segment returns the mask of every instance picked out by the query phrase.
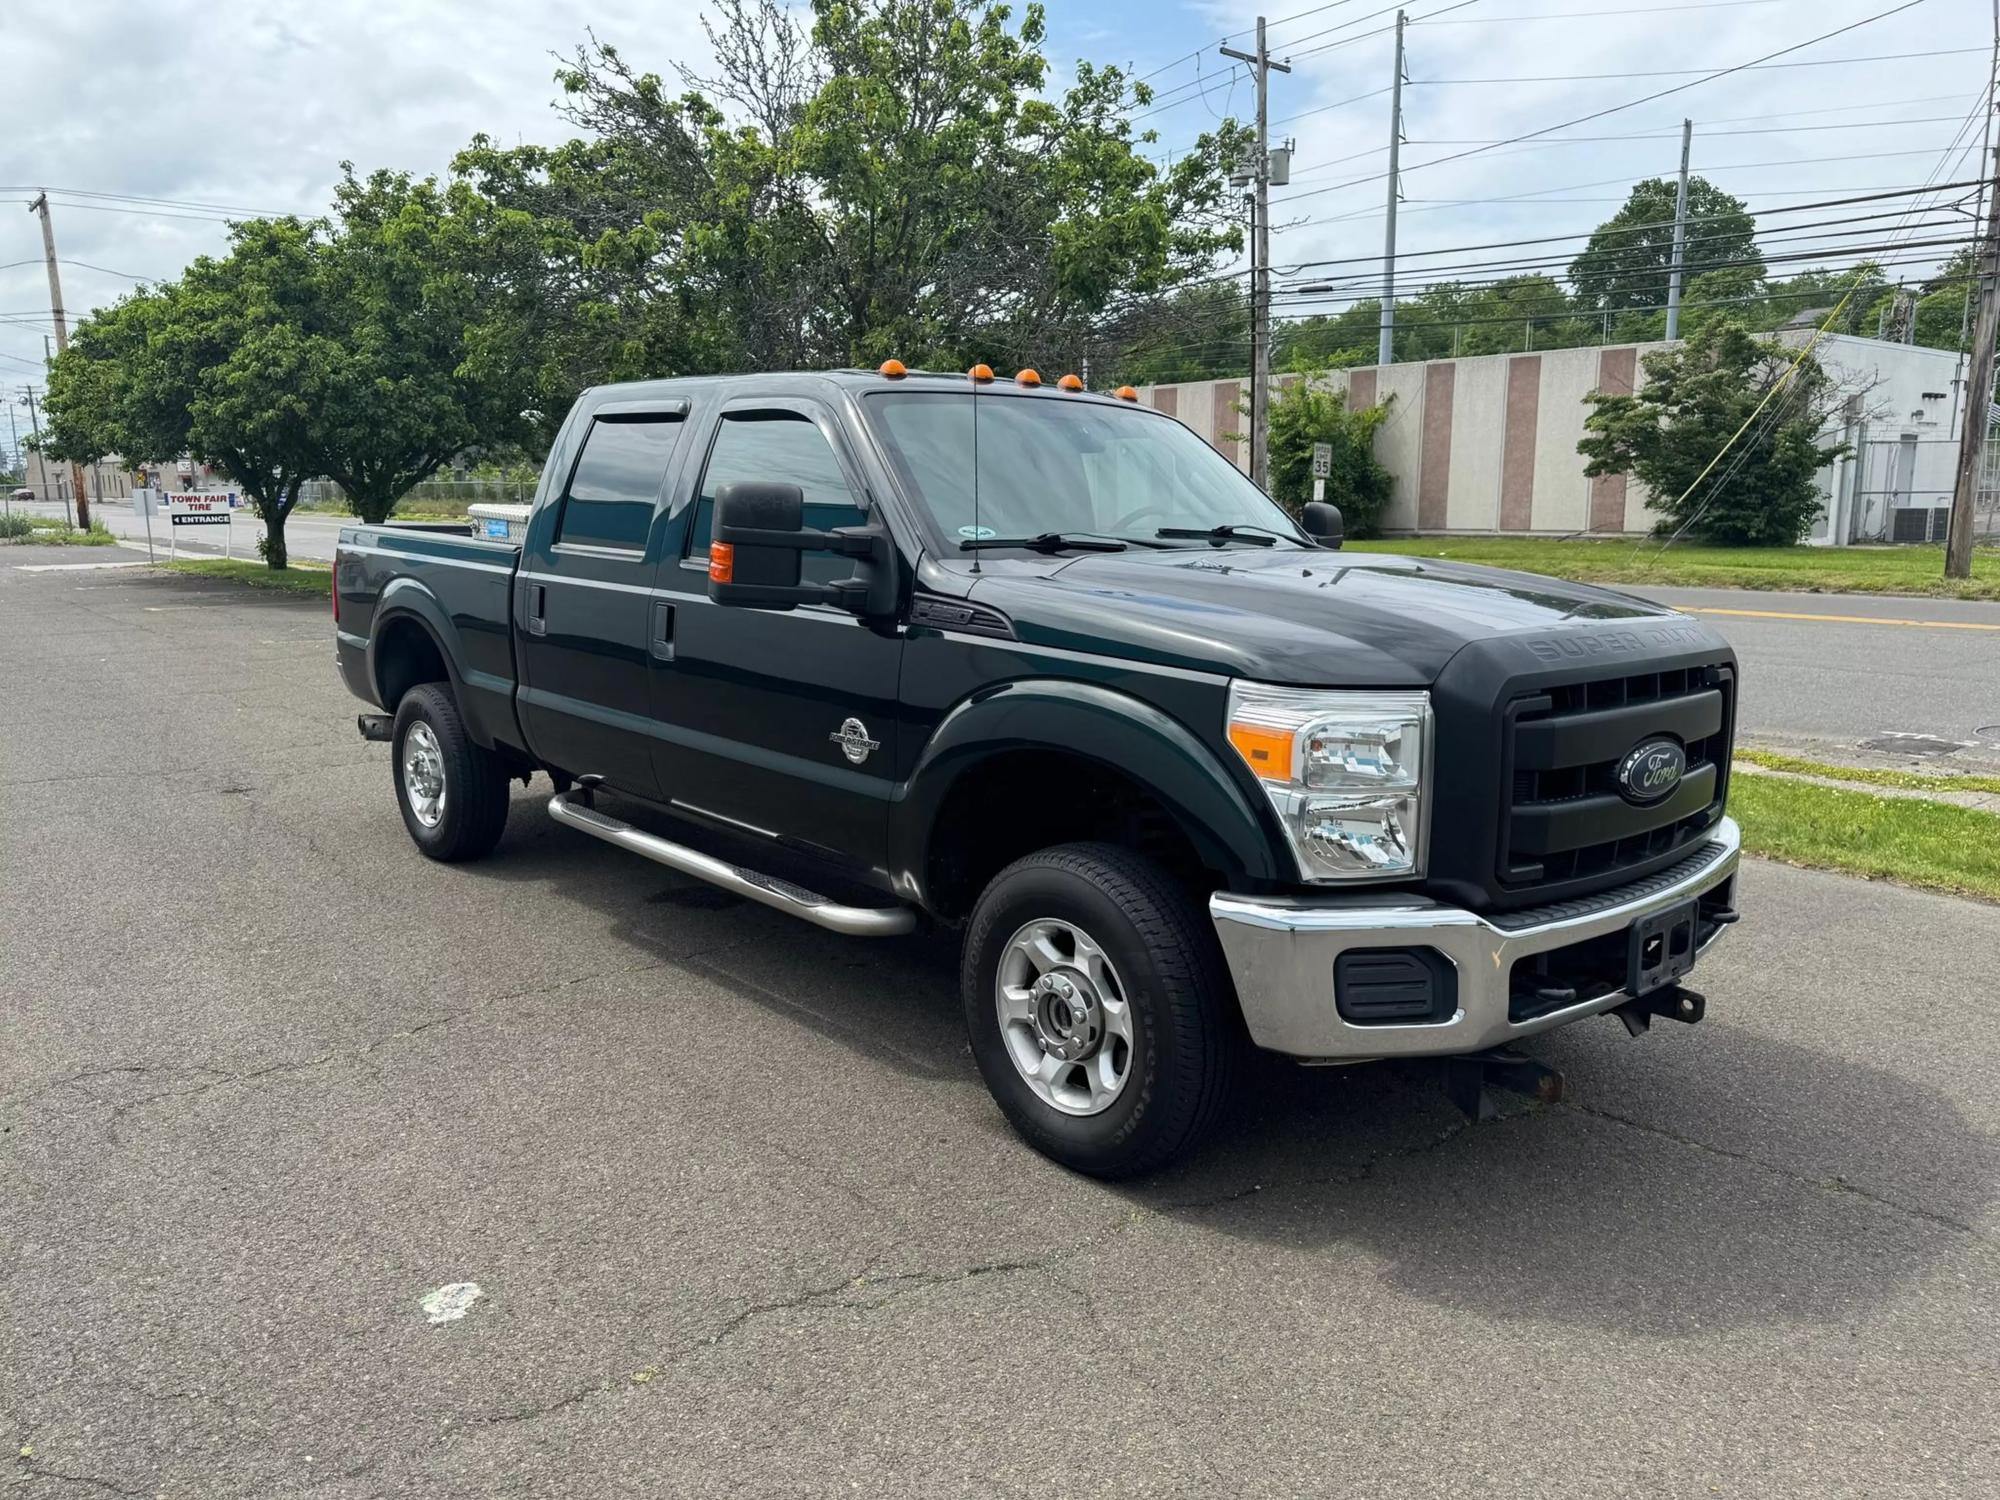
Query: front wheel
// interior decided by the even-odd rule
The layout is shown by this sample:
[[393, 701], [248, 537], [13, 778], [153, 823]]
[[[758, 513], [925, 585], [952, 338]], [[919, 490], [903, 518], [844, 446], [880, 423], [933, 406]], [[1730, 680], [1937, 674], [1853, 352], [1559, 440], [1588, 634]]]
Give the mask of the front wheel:
[[972, 1051], [988, 1087], [1016, 1130], [1041, 1152], [1080, 1172], [1109, 1179], [1155, 1170], [1192, 1146], [1222, 1112], [1242, 1046], [1228, 977], [1214, 933], [1191, 894], [1151, 861], [1113, 844], [1070, 844], [1034, 853], [1003, 870], [981, 896], [968, 927], [960, 976]]
[[489, 853], [502, 835], [509, 806], [508, 776], [499, 757], [472, 740], [449, 690], [442, 684], [424, 683], [407, 690], [397, 707], [391, 739], [392, 769], [397, 800], [408, 832], [425, 856], [448, 863], [476, 859]]

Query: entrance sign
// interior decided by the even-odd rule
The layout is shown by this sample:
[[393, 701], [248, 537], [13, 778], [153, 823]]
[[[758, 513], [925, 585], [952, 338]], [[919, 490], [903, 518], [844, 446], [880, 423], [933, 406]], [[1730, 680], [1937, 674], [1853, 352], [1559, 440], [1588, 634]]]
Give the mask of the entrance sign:
[[165, 496], [174, 545], [173, 550], [177, 555], [177, 539], [182, 527], [220, 526], [224, 528], [225, 559], [231, 555], [231, 535], [228, 529], [237, 498], [233, 492], [200, 493], [196, 492], [172, 492]]

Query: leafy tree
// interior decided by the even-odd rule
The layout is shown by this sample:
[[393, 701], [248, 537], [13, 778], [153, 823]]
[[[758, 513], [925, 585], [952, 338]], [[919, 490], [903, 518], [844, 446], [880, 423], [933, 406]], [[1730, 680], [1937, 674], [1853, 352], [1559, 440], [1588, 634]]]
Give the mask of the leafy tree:
[[115, 452], [132, 463], [170, 461], [188, 450], [190, 392], [169, 366], [163, 333], [175, 310], [175, 288], [139, 289], [79, 323], [66, 350], [51, 364], [44, 408], [43, 448], [54, 458], [92, 464]]
[[549, 254], [540, 276], [520, 290], [532, 326], [560, 329], [538, 374], [544, 406], [555, 410], [561, 387], [607, 376], [874, 363], [885, 357], [955, 368], [975, 359], [1076, 368], [1124, 314], [1183, 285], [1241, 242], [1222, 166], [1246, 135], [1230, 124], [1164, 171], [1138, 154], [1152, 133], [1135, 133], [1128, 117], [1151, 93], [1119, 69], [1080, 64], [1066, 88], [1051, 84], [1042, 6], [1027, 5], [1017, 28], [994, 0], [814, 0], [808, 20], [769, 0], [722, 0], [712, 34], [718, 76], [681, 72], [679, 92], [594, 38], [559, 73], [564, 115], [584, 136], [563, 146], [504, 149], [476, 140], [457, 166], [501, 211], [528, 214]]
[[1134, 311], [1104, 332], [1112, 353], [1097, 362], [1110, 371], [1113, 382], [1140, 385], [1237, 377], [1247, 372], [1250, 360], [1250, 310], [1244, 286], [1234, 279], [1197, 283]]
[[[1665, 304], [1670, 277], [1677, 182], [1662, 178], [1649, 178], [1636, 183], [1618, 212], [1598, 227], [1568, 270], [1580, 307], [1595, 312], [1653, 308]], [[1694, 274], [1747, 262], [1761, 274], [1762, 260], [1755, 243], [1755, 222], [1743, 202], [1698, 176], [1689, 179], [1688, 221], [1683, 263]]]
[[1644, 356], [1645, 381], [1633, 395], [1590, 394], [1586, 399], [1593, 407], [1577, 450], [1587, 458], [1586, 475], [1631, 473], [1650, 490], [1660, 533], [1687, 533], [1721, 545], [1790, 545], [1802, 540], [1821, 507], [1815, 481], [1818, 471], [1846, 450], [1844, 445], [1822, 446], [1818, 437], [1839, 398], [1835, 385], [1809, 355], [1793, 367], [1795, 353], [1774, 342], [1754, 338], [1738, 321], [1718, 320], [1701, 327], [1679, 344]]
[[520, 326], [504, 295], [503, 273], [509, 261], [507, 240], [530, 232], [527, 221], [499, 213], [462, 182], [443, 189], [434, 181], [382, 170], [358, 180], [349, 164], [336, 193], [337, 222], [315, 256], [313, 298], [302, 311], [302, 355], [313, 365], [319, 469], [340, 483], [357, 515], [372, 523], [385, 519], [399, 498], [456, 453], [475, 446], [505, 446], [524, 436], [524, 412], [533, 395], [528, 366], [514, 346]]
[[266, 528], [261, 546], [269, 568], [282, 569], [289, 563], [284, 529], [305, 481], [323, 472], [320, 414], [325, 393], [313, 335], [321, 304], [316, 275], [323, 225], [288, 219], [249, 222], [234, 228], [232, 253], [221, 261], [202, 256], [168, 293], [168, 309], [158, 335], [163, 350], [156, 398], [164, 409], [183, 399], [188, 416], [188, 448], [195, 456], [221, 464], [244, 492]]
[[1278, 390], [1271, 404], [1269, 454], [1272, 496], [1295, 516], [1312, 496], [1311, 460], [1314, 443], [1331, 444], [1331, 472], [1326, 485], [1326, 498], [1341, 508], [1347, 534], [1360, 537], [1372, 536], [1393, 495], [1395, 478], [1374, 456], [1374, 437], [1391, 410], [1388, 399], [1361, 410], [1348, 410], [1344, 393], [1309, 375]]

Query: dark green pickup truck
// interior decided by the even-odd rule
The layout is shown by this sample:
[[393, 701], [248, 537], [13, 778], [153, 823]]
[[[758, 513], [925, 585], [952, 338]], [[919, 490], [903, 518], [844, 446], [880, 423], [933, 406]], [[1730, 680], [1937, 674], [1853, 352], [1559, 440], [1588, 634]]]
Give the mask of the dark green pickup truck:
[[1431, 1055], [1489, 1072], [1533, 1066], [1501, 1050], [1531, 1034], [1613, 1010], [1635, 1034], [1657, 1015], [1699, 1020], [1703, 1001], [1680, 980], [1734, 917], [1738, 832], [1725, 811], [1738, 666], [1726, 644], [1695, 619], [1604, 590], [1468, 566], [1340, 550], [1336, 510], [1310, 506], [1302, 528], [1187, 428], [1120, 395], [899, 371], [683, 379], [593, 389], [567, 417], [520, 537], [388, 525], [344, 530], [336, 563], [337, 657], [369, 737], [388, 740], [401, 815], [420, 850], [440, 860], [485, 856], [501, 837], [512, 779], [548, 774], [559, 823], [840, 933], [891, 938], [924, 921], [963, 930], [962, 993], [974, 1055], [1002, 1110], [1036, 1148], [1095, 1175], [1143, 1172], [1185, 1149], [1217, 1114], [1249, 1044], [1316, 1064]]

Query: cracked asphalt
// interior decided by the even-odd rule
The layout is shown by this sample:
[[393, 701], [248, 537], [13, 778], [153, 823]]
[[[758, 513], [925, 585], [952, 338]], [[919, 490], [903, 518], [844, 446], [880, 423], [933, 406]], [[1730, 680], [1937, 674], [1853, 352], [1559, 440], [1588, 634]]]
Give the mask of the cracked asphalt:
[[[1987, 1496], [2000, 1487], [2000, 1043], [1994, 1038], [2000, 909], [1753, 862], [1744, 879], [1745, 922], [1702, 967], [1710, 1020], [1631, 1041], [1613, 1021], [1585, 1022], [1534, 1047], [1569, 1076], [1568, 1101], [1467, 1125], [1421, 1067], [1309, 1072], [1269, 1063], [1216, 1145], [1171, 1176], [1113, 1188], [1065, 1174], [1016, 1144], [983, 1092], [961, 1036], [951, 944], [935, 937], [869, 945], [824, 934], [554, 828], [526, 789], [493, 861], [453, 870], [417, 858], [393, 809], [385, 748], [356, 741], [322, 606], [130, 572], [16, 573], [10, 563], [75, 560], [9, 548], [0, 587], [0, 1494], [241, 1497], [826, 1495]], [[455, 1281], [482, 1289], [466, 1317], [432, 1326], [421, 1299]]]

